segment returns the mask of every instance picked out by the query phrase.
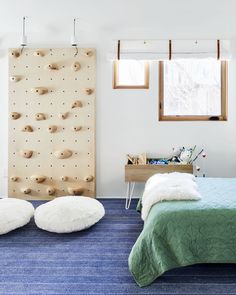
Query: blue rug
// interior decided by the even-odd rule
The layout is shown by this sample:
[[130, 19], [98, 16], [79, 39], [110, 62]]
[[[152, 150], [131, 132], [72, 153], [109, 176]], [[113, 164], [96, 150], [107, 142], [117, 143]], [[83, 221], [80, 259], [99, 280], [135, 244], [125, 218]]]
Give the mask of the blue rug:
[[[12, 294], [25, 295], [31, 294], [38, 295], [56, 295], [95, 294], [99, 295], [132, 294], [221, 294], [236, 294], [236, 265], [231, 264], [219, 265], [198, 265], [170, 271], [158, 279], [151, 286], [144, 288], [138, 288], [128, 270], [127, 261], [131, 248], [142, 229], [142, 222], [139, 214], [135, 211], [136, 201], [133, 201], [131, 209], [127, 211], [124, 208], [124, 200], [101, 200], [106, 210], [106, 216], [102, 221], [90, 229], [85, 231], [66, 235], [59, 235], [45, 232], [36, 228], [33, 221], [25, 227], [0, 237], [0, 295], [7, 295]], [[34, 202], [35, 207], [41, 202]]]

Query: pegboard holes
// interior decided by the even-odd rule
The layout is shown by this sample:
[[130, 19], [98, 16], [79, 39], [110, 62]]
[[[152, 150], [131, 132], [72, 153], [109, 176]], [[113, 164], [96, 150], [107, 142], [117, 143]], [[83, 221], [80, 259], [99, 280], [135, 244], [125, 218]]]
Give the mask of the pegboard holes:
[[51, 105], [53, 105], [52, 101], [50, 104]]
[[39, 142], [41, 142], [41, 140], [36, 141]]
[[50, 180], [53, 180], [52, 176], [51, 178], [50, 176]]
[[26, 66], [27, 69], [30, 67]]
[[28, 165], [25, 165], [26, 168], [28, 168]]
[[51, 119], [53, 116], [54, 115], [50, 115]]
[[41, 130], [40, 126], [39, 128], [38, 126], [38, 130]]
[[25, 140], [26, 144], [28, 141], [29, 140]]
[[87, 166], [90, 167], [90, 165]]
[[40, 192], [40, 190], [37, 191]]
[[26, 81], [28, 81], [28, 78], [26, 78]]
[[53, 166], [54, 165], [50, 165], [51, 169]]
[[76, 169], [78, 166], [79, 165], [75, 165]]
[[40, 101], [38, 104], [39, 105], [41, 105]]
[[64, 126], [62, 129], [65, 130]]
[[38, 82], [39, 81], [42, 79], [38, 78]]
[[39, 68], [41, 68], [40, 64], [38, 67]]
[[42, 167], [40, 166], [42, 165], [38, 165], [38, 168]]
[[88, 77], [87, 80], [90, 80]]
[[75, 140], [76, 143], [79, 141]]
[[11, 166], [14, 168], [17, 166], [13, 165]]
[[74, 79], [77, 81], [77, 78]]
[[53, 141], [54, 140], [50, 140], [51, 144]]
[[62, 165], [63, 168], [65, 168], [65, 165]]
[[79, 91], [75, 90], [75, 94], [76, 93]]
[[73, 117], [77, 118], [79, 116], [76, 115]]

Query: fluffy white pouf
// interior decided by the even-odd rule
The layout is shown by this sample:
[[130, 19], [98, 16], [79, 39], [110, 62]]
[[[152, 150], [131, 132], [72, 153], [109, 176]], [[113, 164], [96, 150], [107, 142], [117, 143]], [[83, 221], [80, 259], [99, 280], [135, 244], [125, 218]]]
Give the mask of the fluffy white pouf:
[[58, 233], [69, 233], [82, 230], [90, 227], [96, 223], [104, 216], [105, 212], [103, 205], [95, 199], [87, 197], [81, 196], [67, 196], [63, 197], [60, 197], [41, 205], [37, 208], [36, 208], [34, 217], [36, 225], [40, 228], [47, 231]]
[[30, 202], [23, 200], [12, 198], [2, 198], [4, 199], [0, 199], [0, 235], [5, 234], [13, 230], [23, 226], [26, 225], [34, 214], [34, 208], [32, 204]]

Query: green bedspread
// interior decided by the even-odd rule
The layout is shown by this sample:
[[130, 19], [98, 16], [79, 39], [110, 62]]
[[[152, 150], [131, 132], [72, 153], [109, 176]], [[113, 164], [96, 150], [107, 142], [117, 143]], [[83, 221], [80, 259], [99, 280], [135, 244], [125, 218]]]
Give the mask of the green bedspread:
[[129, 258], [129, 268], [139, 286], [145, 286], [153, 282], [155, 279], [166, 271], [174, 268], [199, 263], [232, 263], [236, 262], [236, 179], [223, 178], [198, 178], [197, 181], [202, 198], [200, 201], [167, 201], [155, 204], [152, 208], [146, 220], [142, 231], [131, 251]]

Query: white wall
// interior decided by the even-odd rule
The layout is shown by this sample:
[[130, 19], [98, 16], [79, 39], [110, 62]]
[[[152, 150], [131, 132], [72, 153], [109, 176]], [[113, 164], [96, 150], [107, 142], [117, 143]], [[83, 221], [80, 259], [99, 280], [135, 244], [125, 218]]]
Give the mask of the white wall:
[[[42, 0], [39, 4], [36, 0], [28, 1], [24, 0], [20, 1], [14, 0], [8, 3], [0, 0], [0, 116], [1, 120], [0, 129], [1, 146], [0, 161], [0, 195], [6, 194], [7, 188], [6, 179], [7, 159], [7, 126], [8, 112], [7, 108], [8, 94], [7, 48], [18, 46], [20, 38], [20, 29], [21, 17], [26, 14], [29, 18], [28, 35], [31, 47], [68, 46], [70, 38], [71, 21], [78, 11], [79, 23], [79, 39], [84, 46], [92, 46], [96, 48], [98, 56], [97, 63], [97, 192], [99, 196], [121, 196], [125, 195], [124, 172], [125, 154], [130, 153], [140, 153], [144, 151], [154, 155], [163, 155], [168, 154], [174, 145], [195, 145], [206, 148], [208, 158], [207, 163], [207, 176], [236, 177], [236, 85], [235, 81], [236, 73], [236, 61], [234, 57], [229, 66], [229, 114], [227, 122], [158, 122], [157, 117], [158, 87], [158, 73], [156, 63], [151, 64], [150, 90], [112, 90], [112, 77], [111, 62], [107, 60], [108, 47], [112, 39], [121, 38], [183, 38], [198, 39], [210, 38], [235, 39], [236, 33], [231, 29], [236, 27], [234, 12], [236, 7], [235, 1], [204, 0], [196, 1], [185, 0], [177, 1], [162, 1], [156, 0], [136, 1], [132, 0], [128, 1], [121, 0], [117, 7], [117, 1], [110, 0], [90, 1]], [[136, 190], [135, 194], [140, 195], [142, 188], [140, 184]]]

